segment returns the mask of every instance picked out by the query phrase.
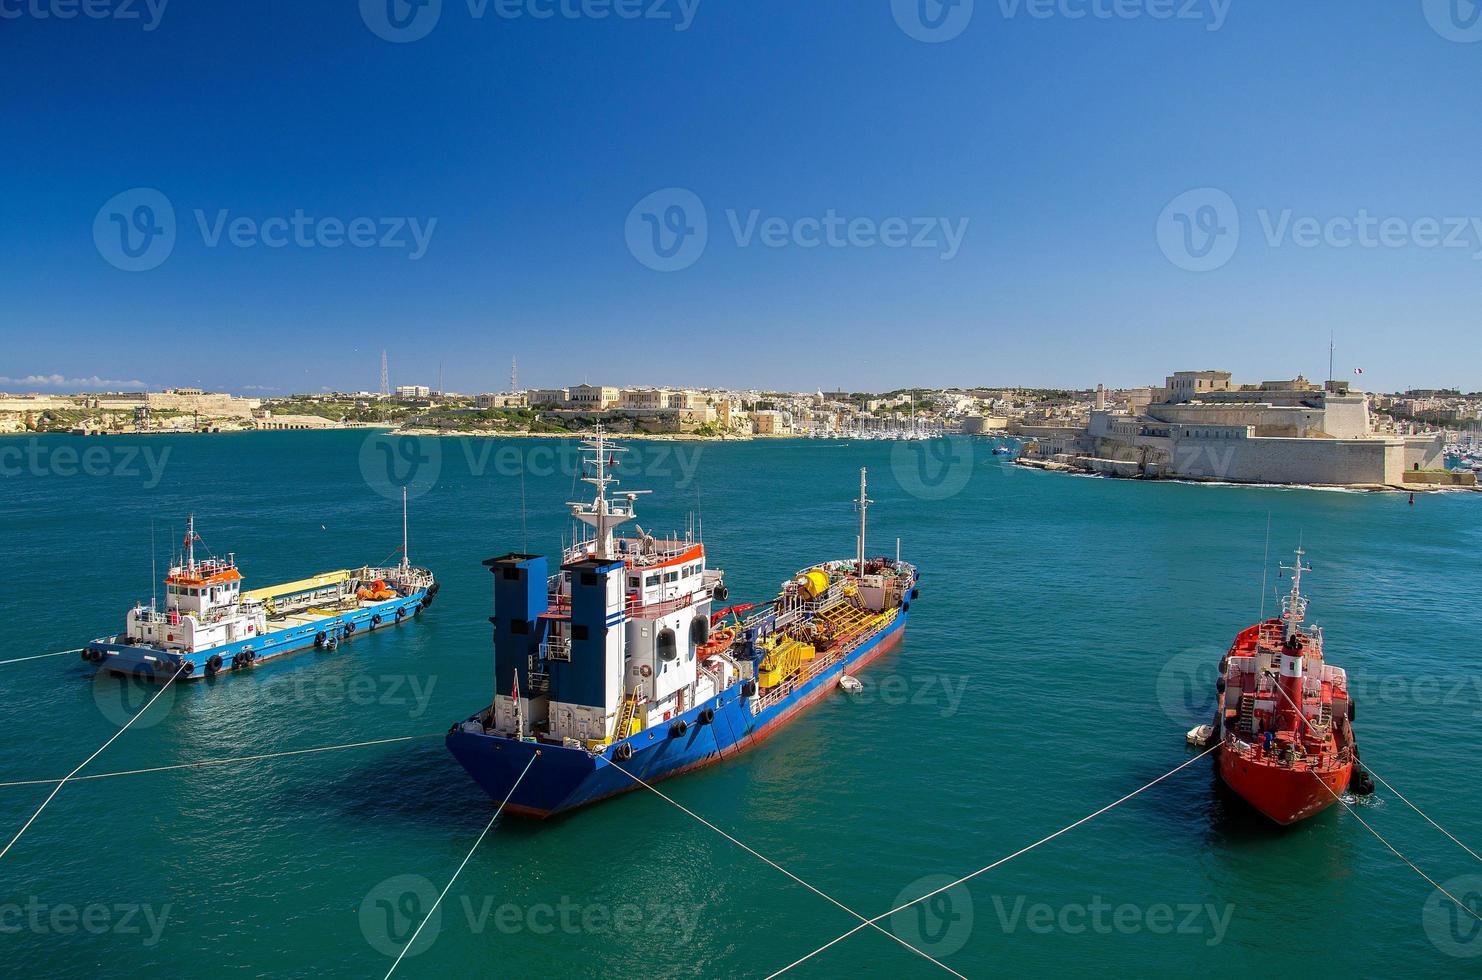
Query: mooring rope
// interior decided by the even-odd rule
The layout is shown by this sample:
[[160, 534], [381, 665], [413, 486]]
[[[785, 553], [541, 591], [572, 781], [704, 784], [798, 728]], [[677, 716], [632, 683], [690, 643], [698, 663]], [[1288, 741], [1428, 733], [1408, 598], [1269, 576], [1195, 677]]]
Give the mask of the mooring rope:
[[[443, 731], [418, 735], [405, 736], [302, 749], [290, 750], [247, 756], [231, 757], [131, 770], [92, 774], [75, 777], [74, 782], [175, 770], [205, 767], [319, 753], [345, 749], [394, 743], [443, 736]], [[58, 783], [64, 780], [53, 778], [0, 782], [0, 788]]]
[[1378, 780], [1398, 798], [1438, 830], [1477, 860], [1482, 861], [1482, 857], [1470, 847], [1458, 839], [1397, 790], [1376, 771], [1369, 763], [1360, 762], [1364, 769], [1371, 775]]
[[32, 824], [65, 784], [82, 769], [105, 750], [127, 730], [164, 692], [182, 672], [183, 664], [160, 688], [139, 711], [134, 715], [111, 737], [70, 773], [56, 784], [41, 805], [25, 823], [0, 853], [1, 860]]
[[860, 921], [861, 925], [856, 928], [863, 928], [867, 925], [949, 973], [965, 980], [961, 974], [886, 929], [835, 899], [780, 865], [679, 803], [639, 777], [614, 762], [613, 766], [633, 780], [713, 831]]
[[1041, 846], [1102, 815], [1167, 779], [1220, 748], [1218, 743], [1171, 770], [1112, 803], [1037, 841], [980, 869], [862, 923], [852, 929], [770, 975], [767, 980], [780, 976], [863, 929], [923, 901], [975, 878]]
[[[1367, 830], [1397, 857], [1433, 887], [1474, 918], [1482, 923], [1482, 914], [1467, 905], [1439, 884], [1396, 848], [1361, 816], [1356, 809], [1331, 788], [1321, 777], [1314, 773], [1314, 778]], [[1297, 713], [1305, 726], [1311, 731], [1313, 726], [1302, 710], [1282, 688], [1278, 680], [1275, 689]], [[1429, 821], [1454, 841], [1462, 843], [1433, 821]], [[1266, 670], [1266, 675], [1276, 679], [1276, 674]], [[1411, 804], [1418, 814], [1421, 812]], [[1463, 843], [1462, 847], [1470, 852]]]
[[78, 648], [74, 649], [38, 655], [17, 658], [0, 661], [0, 665], [4, 665], [39, 659], [80, 653], [85, 648]]
[[475, 852], [530, 769], [539, 753], [538, 749], [532, 755], [505, 798], [500, 804], [466, 856], [407, 942], [386, 974], [384, 980], [389, 980], [399, 964], [414, 944], [423, 927], [436, 910]]

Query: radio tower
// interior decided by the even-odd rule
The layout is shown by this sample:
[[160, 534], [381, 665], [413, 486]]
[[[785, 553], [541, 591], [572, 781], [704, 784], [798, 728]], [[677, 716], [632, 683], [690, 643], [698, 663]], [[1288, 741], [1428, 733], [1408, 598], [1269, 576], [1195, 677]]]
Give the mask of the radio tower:
[[512, 357], [512, 362], [510, 380], [510, 390], [511, 394], [519, 393], [518, 385], [517, 358]]
[[390, 396], [387, 353], [385, 349], [381, 353], [380, 384], [380, 393], [382, 398], [386, 398]]

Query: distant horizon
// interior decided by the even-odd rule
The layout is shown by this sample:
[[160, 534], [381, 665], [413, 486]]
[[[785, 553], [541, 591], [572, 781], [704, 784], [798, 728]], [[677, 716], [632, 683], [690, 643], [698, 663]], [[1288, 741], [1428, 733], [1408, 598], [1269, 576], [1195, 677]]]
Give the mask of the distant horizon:
[[[1109, 392], [1159, 388], [1162, 384], [1144, 383], [1117, 385], [1101, 382], [1071, 385], [987, 384], [947, 385], [897, 385], [886, 388], [844, 388], [828, 387], [805, 389], [755, 386], [589, 382], [577, 382], [568, 384], [522, 385], [518, 391], [573, 387], [583, 383], [602, 384], [606, 387], [625, 389], [652, 389], [656, 388], [751, 392], [762, 394], [810, 394], [818, 392], [882, 395], [907, 391], [973, 391], [978, 390], [1094, 392], [1099, 383]], [[279, 399], [300, 396], [379, 394], [371, 388], [337, 388], [301, 389], [279, 392], [250, 388], [236, 390], [207, 387], [194, 383], [169, 383], [158, 385], [120, 383], [116, 386], [51, 390], [43, 387], [13, 389], [5, 386], [18, 379], [0, 378], [0, 395], [21, 396], [37, 394], [64, 397], [141, 392], [156, 393], [179, 388], [199, 388], [206, 393], [231, 395], [244, 398]], [[1383, 395], [1403, 394], [1408, 391], [1455, 391], [1460, 396], [1478, 394], [1479, 390], [1447, 385], [1409, 385], [1402, 388], [1382, 388], [1355, 383], [1368, 377], [1366, 373], [1362, 378], [1334, 377], [1334, 381], [1348, 381], [1354, 390], [1365, 393]], [[413, 382], [392, 382], [392, 398], [396, 387], [414, 385], [432, 388], [434, 394], [467, 397], [510, 392], [508, 388], [448, 389], [440, 391], [434, 386]], [[1236, 384], [1255, 384], [1266, 381], [1303, 379], [1314, 384], [1322, 384], [1329, 380], [1298, 373], [1288, 378], [1265, 377], [1249, 380], [1233, 379]], [[1179, 370], [1226, 370], [1222, 368], [1180, 368]]]

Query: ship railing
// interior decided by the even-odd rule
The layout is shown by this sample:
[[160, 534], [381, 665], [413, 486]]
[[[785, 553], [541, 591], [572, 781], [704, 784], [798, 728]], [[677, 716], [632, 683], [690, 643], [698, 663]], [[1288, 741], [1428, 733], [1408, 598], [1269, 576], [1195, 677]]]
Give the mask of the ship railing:
[[764, 710], [793, 693], [798, 686], [806, 684], [838, 665], [852, 652], [864, 643], [874, 633], [856, 635], [826, 652], [820, 654], [779, 685], [760, 693], [753, 703], [753, 714]]
[[549, 641], [540, 644], [539, 650], [541, 658], [548, 661], [571, 662], [571, 639], [567, 637], [559, 640]]

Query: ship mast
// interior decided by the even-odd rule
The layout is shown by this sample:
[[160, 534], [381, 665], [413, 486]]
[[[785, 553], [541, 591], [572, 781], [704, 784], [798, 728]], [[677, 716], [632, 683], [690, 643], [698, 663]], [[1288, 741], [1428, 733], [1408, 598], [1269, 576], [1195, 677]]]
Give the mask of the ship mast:
[[403, 536], [401, 570], [404, 577], [409, 569], [408, 538], [407, 511], [408, 495], [407, 487], [403, 486]]
[[590, 502], [571, 502], [573, 516], [596, 530], [592, 556], [605, 561], [613, 556], [613, 529], [635, 517], [634, 503], [638, 494], [648, 491], [628, 491], [624, 493], [625, 501], [611, 501], [607, 494], [607, 485], [618, 480], [608, 474], [609, 454], [628, 451], [623, 447], [608, 447], [604, 431], [599, 423], [595, 436], [583, 439], [583, 448], [592, 455], [583, 462], [595, 465], [595, 475], [587, 475], [583, 466], [582, 481], [596, 487], [596, 497]]
[[855, 501], [859, 514], [859, 528], [857, 542], [857, 559], [858, 563], [857, 574], [863, 576], [865, 561], [866, 524], [866, 513], [868, 506], [874, 502], [867, 497], [867, 468], [862, 467], [860, 471], [860, 497]]
[[1293, 580], [1290, 592], [1284, 599], [1282, 617], [1284, 624], [1284, 639], [1289, 642], [1300, 633], [1300, 624], [1305, 618], [1307, 599], [1302, 595], [1300, 587], [1302, 572], [1311, 570], [1310, 565], [1305, 565], [1303, 561], [1305, 550], [1300, 546], [1295, 550], [1296, 560], [1293, 566], [1280, 565], [1281, 569], [1293, 572]]
[[194, 522], [193, 514], [188, 514], [187, 533], [185, 537], [186, 550], [186, 568], [188, 573], [193, 575], [195, 571], [196, 565], [194, 554], [194, 544], [196, 537], [194, 530]]

